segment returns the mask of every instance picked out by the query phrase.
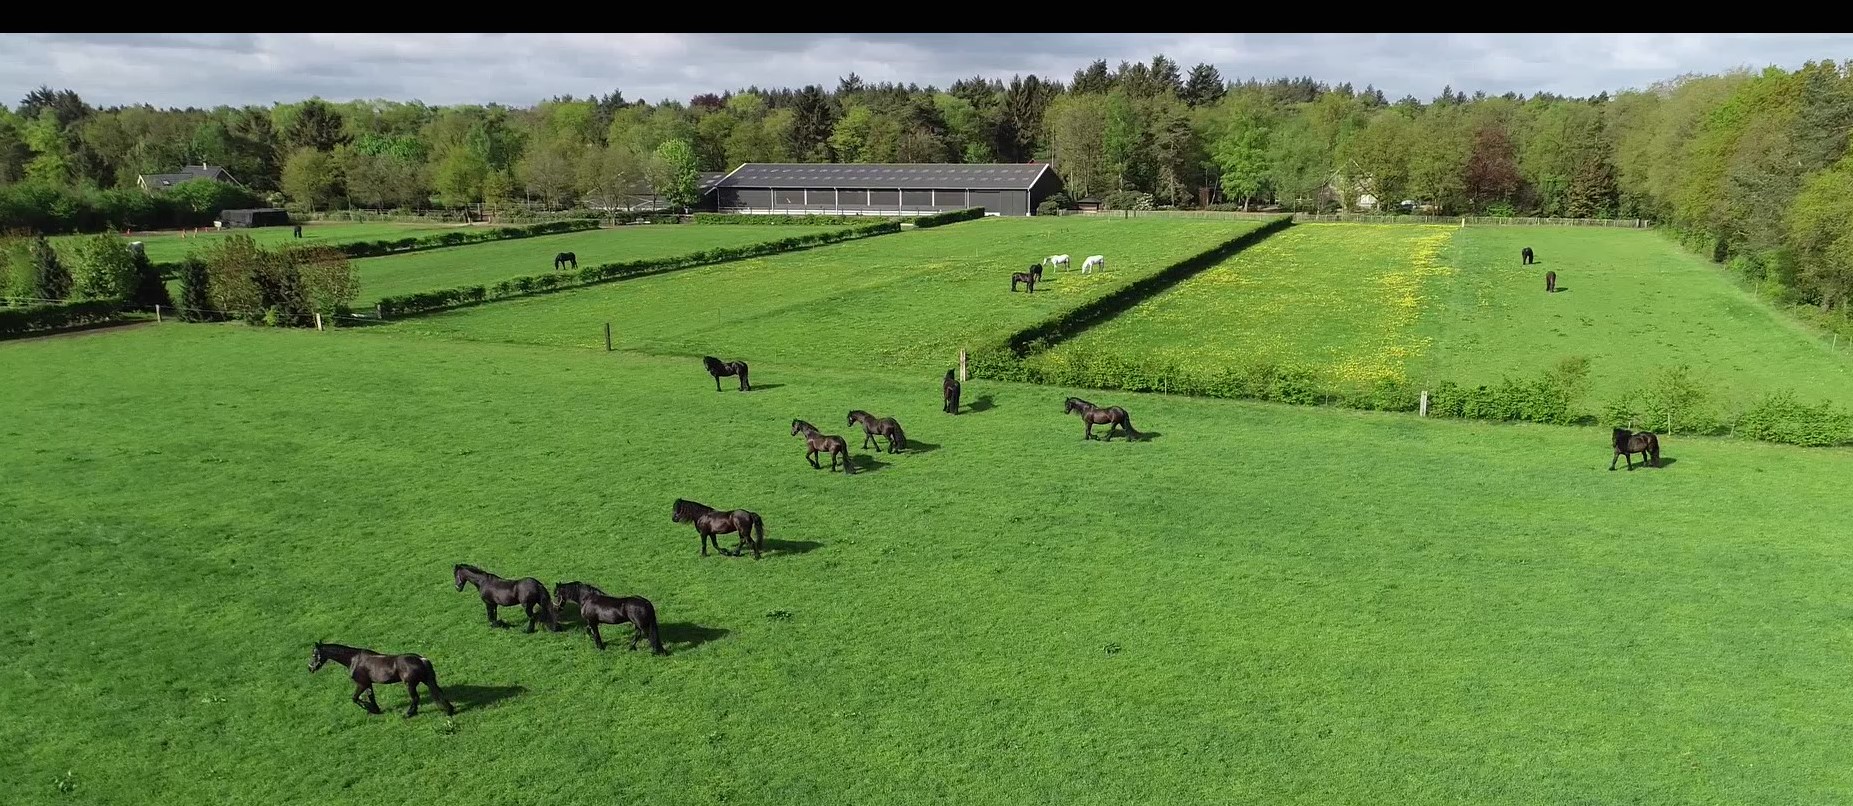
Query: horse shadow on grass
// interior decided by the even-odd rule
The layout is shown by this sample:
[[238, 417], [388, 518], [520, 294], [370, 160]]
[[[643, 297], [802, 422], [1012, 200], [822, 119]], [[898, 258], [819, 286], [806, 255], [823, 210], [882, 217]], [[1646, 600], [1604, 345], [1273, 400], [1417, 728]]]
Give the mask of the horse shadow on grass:
[[1560, 285], [1555, 286], [1553, 293], [1565, 293], [1569, 291], [1571, 287]]
[[797, 541], [768, 538], [765, 541], [765, 552], [772, 555], [799, 555], [807, 553], [821, 547], [824, 544], [813, 541]]
[[967, 406], [968, 411], [972, 413], [979, 413], [991, 410], [996, 407], [994, 397], [989, 394], [985, 394], [978, 397], [971, 401]]
[[526, 693], [526, 688], [518, 685], [500, 686], [464, 685], [444, 686], [444, 693], [457, 707], [460, 712], [469, 711], [490, 706]]
[[786, 386], [786, 384], [778, 383], [753, 383], [748, 391], [753, 392], [774, 390]]
[[853, 457], [853, 466], [856, 474], [874, 472], [891, 466], [892, 463], [880, 460], [870, 453]]
[[911, 439], [906, 440], [906, 445], [900, 452], [901, 455], [924, 453], [929, 453], [939, 449], [942, 445]]
[[659, 624], [659, 636], [666, 646], [672, 646], [681, 650], [691, 650], [710, 642], [719, 640], [730, 634], [729, 630], [723, 628], [707, 627], [685, 622]]

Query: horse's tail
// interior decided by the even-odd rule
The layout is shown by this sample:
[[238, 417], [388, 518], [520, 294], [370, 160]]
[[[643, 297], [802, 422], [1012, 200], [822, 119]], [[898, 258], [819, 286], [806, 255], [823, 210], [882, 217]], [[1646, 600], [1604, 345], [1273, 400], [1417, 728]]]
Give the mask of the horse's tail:
[[891, 450], [898, 442], [898, 446], [901, 450], [905, 450], [907, 446], [907, 440], [903, 430], [897, 423], [893, 427], [890, 438]]
[[646, 605], [646, 617], [648, 622], [645, 626], [645, 631], [651, 645], [654, 654], [664, 655], [668, 654], [661, 641], [658, 622], [653, 605]]
[[1660, 451], [1657, 436], [1649, 432], [1648, 437], [1648, 450], [1654, 465], [1658, 467], [1660, 460]]
[[763, 551], [764, 547], [765, 532], [762, 518], [756, 512], [752, 518], [752, 522], [749, 526], [753, 529], [754, 533], [753, 539], [756, 545]]
[[1141, 435], [1133, 426], [1131, 422], [1129, 413], [1122, 413], [1123, 420], [1126, 430], [1136, 437]]
[[839, 449], [844, 467], [844, 474], [853, 474], [853, 468], [851, 464], [850, 453], [847, 447], [846, 441], [843, 441]]

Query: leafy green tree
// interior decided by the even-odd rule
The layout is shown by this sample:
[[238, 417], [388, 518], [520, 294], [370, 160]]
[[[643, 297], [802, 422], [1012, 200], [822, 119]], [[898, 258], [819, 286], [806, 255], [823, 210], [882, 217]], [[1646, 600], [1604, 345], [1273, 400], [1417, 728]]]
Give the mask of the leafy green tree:
[[565, 140], [553, 140], [541, 144], [524, 157], [517, 165], [516, 173], [528, 193], [555, 207], [566, 207], [573, 201], [579, 162], [584, 159], [584, 147], [577, 143]]
[[182, 286], [181, 315], [187, 321], [198, 322], [213, 321], [217, 319], [211, 285], [209, 268], [204, 260], [196, 256], [189, 255], [180, 264], [179, 276]]
[[64, 300], [71, 297], [73, 289], [73, 277], [47, 238], [41, 234], [31, 241], [27, 251], [22, 282], [18, 283], [24, 292], [22, 296], [43, 300]]
[[135, 292], [137, 284], [135, 252], [123, 237], [114, 233], [104, 233], [86, 238], [77, 249], [74, 274], [74, 297], [82, 299], [128, 299]]
[[693, 206], [699, 199], [699, 171], [693, 147], [685, 140], [678, 139], [665, 142], [657, 148], [654, 157], [661, 168], [654, 189], [672, 206], [686, 208]]
[[436, 170], [435, 184], [440, 202], [449, 207], [462, 207], [482, 200], [484, 183], [490, 171], [487, 161], [479, 154], [469, 148], [459, 147], [450, 151], [439, 163]]
[[158, 305], [171, 308], [173, 304], [167, 285], [159, 270], [146, 255], [144, 251], [135, 250], [132, 259], [133, 280], [131, 289], [127, 296], [130, 303], [138, 307], [149, 308]]
[[1803, 280], [1823, 311], [1846, 305], [1853, 296], [1853, 157], [1846, 157], [1832, 168], [1810, 178], [1799, 193], [1789, 214], [1787, 225], [1788, 243], [1796, 252], [1801, 268]]
[[72, 178], [70, 159], [70, 145], [53, 109], [46, 109], [28, 123], [24, 131], [26, 144], [34, 155], [25, 167], [25, 175], [28, 181], [48, 186], [60, 186], [68, 184]]
[[1226, 198], [1240, 198], [1245, 210], [1249, 209], [1252, 201], [1268, 190], [1271, 171], [1268, 150], [1268, 131], [1257, 121], [1237, 122], [1227, 128], [1214, 146], [1213, 155], [1220, 170], [1223, 192]]
[[281, 185], [284, 193], [296, 202], [312, 210], [330, 206], [337, 197], [341, 179], [335, 158], [329, 153], [305, 146], [291, 153], [284, 165]]
[[350, 138], [345, 131], [345, 122], [339, 110], [319, 98], [312, 98], [296, 108], [294, 115], [285, 131], [284, 141], [294, 149], [310, 149], [323, 152], [330, 152], [337, 146], [347, 142]]
[[1070, 94], [1056, 99], [1045, 114], [1054, 170], [1060, 175], [1069, 192], [1081, 197], [1102, 193], [1115, 186], [1115, 178], [1107, 157], [1106, 140], [1108, 117], [1108, 102], [1104, 96], [1093, 94]]
[[1184, 86], [1181, 97], [1189, 106], [1196, 107], [1213, 105], [1222, 99], [1227, 91], [1226, 83], [1218, 70], [1213, 66], [1206, 63], [1200, 63], [1191, 69], [1189, 77]]

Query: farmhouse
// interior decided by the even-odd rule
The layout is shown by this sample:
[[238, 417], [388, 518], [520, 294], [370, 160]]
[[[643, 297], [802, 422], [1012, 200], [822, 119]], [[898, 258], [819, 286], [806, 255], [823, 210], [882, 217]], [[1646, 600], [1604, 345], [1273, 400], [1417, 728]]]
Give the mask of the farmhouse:
[[162, 190], [183, 182], [201, 179], [230, 184], [241, 184], [223, 168], [202, 163], [198, 166], [185, 166], [171, 173], [138, 175], [138, 184], [144, 191], [151, 192]]
[[1061, 180], [1047, 163], [1001, 164], [812, 164], [744, 163], [714, 185], [714, 208], [723, 213], [773, 214], [920, 215], [982, 206], [988, 215], [1031, 216], [1038, 204], [1061, 189]]

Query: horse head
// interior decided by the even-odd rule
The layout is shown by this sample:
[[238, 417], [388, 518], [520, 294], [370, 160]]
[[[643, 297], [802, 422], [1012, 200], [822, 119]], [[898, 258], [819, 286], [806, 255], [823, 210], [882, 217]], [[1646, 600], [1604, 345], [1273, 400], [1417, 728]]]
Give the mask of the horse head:
[[460, 591], [463, 590], [468, 580], [468, 575], [473, 574], [479, 574], [483, 573], [479, 568], [466, 564], [458, 564], [454, 566], [454, 579], [456, 590]]
[[1617, 449], [1624, 449], [1632, 434], [1628, 429], [1618, 428], [1612, 428], [1612, 437], [1613, 443]]
[[312, 653], [308, 668], [310, 673], [314, 673], [325, 664], [328, 659], [323, 650], [324, 642], [318, 641], [313, 644], [312, 649]]
[[703, 360], [708, 369], [712, 371], [722, 369], [722, 363], [718, 358], [711, 356], [704, 356]]
[[1092, 404], [1078, 398], [1072, 397], [1066, 398], [1064, 413], [1069, 414], [1077, 412], [1084, 412], [1088, 409], [1093, 408]]
[[802, 420], [793, 419], [791, 435], [798, 435], [802, 432], [808, 432], [816, 430], [807, 422]]
[[555, 585], [556, 608], [562, 608], [569, 602], [579, 602], [579, 588], [583, 583], [575, 582], [560, 582]]

